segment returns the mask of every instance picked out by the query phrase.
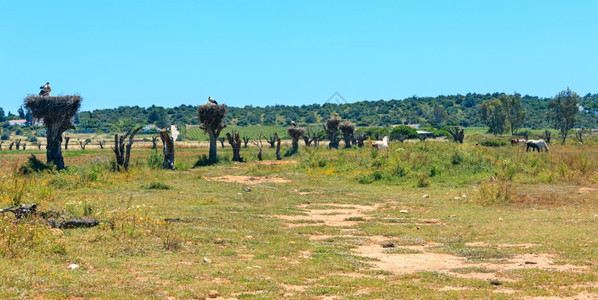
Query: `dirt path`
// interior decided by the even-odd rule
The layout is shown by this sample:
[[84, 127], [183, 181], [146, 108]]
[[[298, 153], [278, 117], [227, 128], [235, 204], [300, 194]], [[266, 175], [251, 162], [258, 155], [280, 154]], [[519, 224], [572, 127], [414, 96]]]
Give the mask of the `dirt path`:
[[[581, 272], [589, 270], [586, 266], [578, 266], [566, 264], [555, 264], [557, 256], [549, 254], [523, 254], [499, 261], [485, 262], [470, 262], [466, 257], [443, 253], [443, 244], [439, 243], [422, 241], [420, 245], [400, 246], [391, 242], [392, 238], [381, 236], [370, 236], [356, 235], [357, 231], [346, 229], [347, 234], [335, 235], [310, 235], [310, 240], [316, 241], [334, 238], [352, 238], [366, 241], [352, 250], [355, 254], [364, 257], [376, 259], [370, 263], [373, 269], [387, 271], [396, 274], [405, 274], [429, 271], [434, 272], [440, 272], [455, 277], [484, 280], [516, 281], [507, 277], [506, 272], [510, 270], [533, 269], [550, 270], [564, 272]], [[277, 215], [276, 217], [286, 221], [286, 227], [311, 226], [351, 227], [362, 221], [369, 219], [369, 214], [380, 208], [380, 204], [370, 205], [355, 205], [328, 203], [318, 204], [304, 204], [296, 206], [306, 214], [302, 215]], [[541, 246], [536, 244], [498, 244], [494, 245], [483, 242], [465, 243], [466, 247], [475, 248], [479, 247], [488, 248], [517, 248], [526, 249]], [[442, 224], [436, 219], [412, 219], [419, 224]], [[508, 289], [496, 289], [497, 293], [511, 294], [516, 291]], [[456, 287], [447, 286], [440, 290], [451, 290]]]

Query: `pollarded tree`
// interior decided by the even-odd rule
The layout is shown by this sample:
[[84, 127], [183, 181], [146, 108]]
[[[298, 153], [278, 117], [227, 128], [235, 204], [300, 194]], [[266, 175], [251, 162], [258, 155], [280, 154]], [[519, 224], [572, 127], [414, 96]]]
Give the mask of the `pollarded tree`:
[[351, 140], [353, 139], [353, 135], [355, 130], [355, 125], [351, 124], [349, 124], [346, 120], [343, 124], [339, 125], [339, 128], [342, 133], [345, 144], [345, 148], [351, 148]]
[[69, 129], [74, 129], [75, 127], [71, 120], [80, 108], [82, 98], [79, 96], [60, 96], [56, 97], [50, 96], [28, 96], [24, 101], [25, 107], [32, 112], [34, 118], [40, 119], [44, 119], [44, 125], [47, 130], [47, 151], [46, 155], [48, 163], [53, 163], [59, 171], [64, 168], [64, 162], [61, 149], [62, 137], [63, 132]]
[[334, 148], [338, 149], [340, 140], [340, 136], [339, 127], [341, 120], [335, 117], [330, 119], [326, 120], [326, 125], [324, 125], [324, 129], [329, 140], [330, 141], [329, 145], [329, 149]]
[[305, 134], [305, 129], [301, 127], [297, 127], [296, 125], [292, 125], [294, 126], [288, 128], [287, 131], [289, 135], [292, 139], [292, 147], [286, 154], [285, 152], [285, 156], [290, 156], [295, 154], [298, 153], [298, 142], [301, 137]]
[[486, 101], [482, 103], [482, 117], [484, 121], [489, 128], [488, 132], [497, 135], [506, 132], [506, 125], [507, 117], [506, 112], [502, 103], [499, 99], [495, 99], [491, 101]]
[[210, 104], [205, 104], [198, 107], [198, 114], [200, 122], [200, 128], [208, 133], [210, 139], [209, 158], [210, 161], [217, 161], [217, 140], [221, 132], [226, 126], [223, 122], [226, 112], [226, 105], [219, 105], [208, 103]]
[[568, 88], [566, 90], [562, 91], [553, 98], [549, 103], [550, 115], [554, 120], [556, 128], [560, 130], [562, 137], [562, 144], [564, 144], [569, 130], [573, 127], [576, 120], [576, 116], [578, 111], [577, 103], [578, 103], [579, 96]]

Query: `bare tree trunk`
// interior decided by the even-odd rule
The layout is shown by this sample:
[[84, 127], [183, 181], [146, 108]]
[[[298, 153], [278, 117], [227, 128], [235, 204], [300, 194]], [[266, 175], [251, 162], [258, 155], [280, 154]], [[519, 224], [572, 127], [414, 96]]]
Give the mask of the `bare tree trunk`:
[[[64, 167], [64, 163], [61, 146], [62, 140], [62, 130], [52, 128], [54, 124], [48, 124], [47, 137], [47, 143], [46, 147], [47, 151], [46, 155], [47, 157], [47, 163], [52, 163], [56, 166], [57, 170], [62, 170]], [[65, 149], [69, 147], [67, 147], [69, 137], [65, 137], [66, 140]]]
[[224, 148], [225, 147], [224, 143], [226, 140], [226, 138], [222, 137], [220, 137], [219, 140], [221, 144], [221, 148]]
[[20, 150], [21, 139], [18, 139], [15, 144], [16, 148], [16, 150]]
[[214, 132], [212, 131], [208, 131], [209, 136], [210, 140], [209, 153], [209, 160], [211, 161], [215, 161], [217, 158], [217, 138]]
[[240, 156], [241, 142], [238, 131], [234, 131], [233, 135], [229, 134], [231, 133], [226, 133], [227, 139], [233, 150], [233, 161], [241, 162], [245, 162], [244, 161], [243, 157]]
[[458, 125], [453, 128], [450, 128], [450, 127], [447, 129], [450, 134], [452, 135], [454, 143], [455, 142], [463, 143], [464, 137], [464, 129], [459, 129]]
[[[135, 130], [131, 129], [124, 135], [119, 137], [118, 133], [115, 136], [115, 145], [112, 150], [115, 152], [118, 167], [119, 171], [122, 166], [126, 170], [128, 170], [130, 161], [130, 152], [132, 145], [134, 141], [134, 137], [137, 132], [143, 127], [139, 127]], [[128, 142], [125, 147], [125, 140], [129, 137]]]
[[98, 140], [98, 143], [101, 149], [103, 150], [104, 148], [104, 142], [102, 140]]
[[248, 143], [250, 140], [250, 138], [248, 137], [243, 137], [243, 144], [244, 142], [243, 148], [248, 148]]
[[580, 131], [576, 132], [576, 137], [580, 143], [583, 143], [583, 130], [578, 130]]
[[[157, 138], [158, 138], [157, 136], [153, 136], [152, 139], [152, 145], [151, 149], [156, 149], [157, 147]], [[162, 137], [161, 134], [160, 137]]]
[[0, 141], [0, 151], [2, 151], [2, 147], [3, 141]]
[[259, 151], [257, 157], [259, 161], [262, 161], [263, 157], [262, 158], [263, 146], [262, 139], [262, 135], [261, 132], [257, 140], [253, 140], [252, 143], [254, 144], [258, 147]]
[[41, 150], [41, 143], [38, 142], [37, 145], [39, 150]]
[[65, 140], [65, 150], [68, 150], [68, 145], [70, 140], [70, 136], [69, 138], [68, 136], [64, 138]]
[[275, 135], [270, 135], [268, 139], [267, 140], [268, 144], [269, 142], [270, 148], [274, 148], [276, 143], [277, 136], [276, 132]]
[[23, 150], [27, 150], [26, 149], [27, 144], [25, 142], [23, 145]]
[[276, 156], [277, 160], [281, 160], [282, 159], [280, 153], [281, 140], [280, 139], [277, 134], [276, 132], [274, 135], [276, 139]]
[[85, 150], [87, 145], [91, 142], [89, 141], [84, 141], [86, 142], [79, 141], [80, 146], [82, 150]]
[[12, 150], [14, 144], [14, 140], [13, 142], [12, 140], [9, 146], [9, 150]]
[[170, 136], [167, 130], [163, 130], [161, 131], [160, 132], [160, 137], [162, 141], [163, 145], [163, 153], [164, 155], [163, 168], [173, 170], [175, 169], [174, 165], [175, 161], [175, 154], [174, 141], [173, 137]]
[[545, 132], [545, 139], [546, 143], [550, 143], [551, 139], [551, 132], [547, 130]]

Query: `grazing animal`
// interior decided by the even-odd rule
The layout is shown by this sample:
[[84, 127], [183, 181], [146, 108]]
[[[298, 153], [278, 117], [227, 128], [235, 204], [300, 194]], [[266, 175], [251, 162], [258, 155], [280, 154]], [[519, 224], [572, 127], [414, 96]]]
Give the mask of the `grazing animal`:
[[45, 85], [40, 87], [40, 91], [39, 95], [44, 96], [49, 96], [50, 93], [52, 89], [51, 88], [49, 84], [49, 82], [48, 81]]
[[539, 140], [527, 140], [526, 143], [526, 150], [528, 153], [530, 148], [532, 149], [532, 153], [535, 150], [539, 151], [537, 152], [542, 152], [542, 148], [543, 150], [544, 148], [545, 152], [549, 152], [549, 149], [545, 141], [541, 139]]
[[209, 102], [213, 104], [217, 105], [219, 104], [215, 101], [217, 100], [215, 100], [210, 96], [209, 95], [208, 100]]
[[519, 143], [519, 139], [516, 138], [511, 140], [511, 145], [517, 145]]
[[384, 136], [382, 141], [377, 141], [373, 142], [370, 140], [369, 139], [369, 144], [374, 148], [375, 148], [380, 151], [388, 150], [388, 144], [389, 138], [388, 136]]

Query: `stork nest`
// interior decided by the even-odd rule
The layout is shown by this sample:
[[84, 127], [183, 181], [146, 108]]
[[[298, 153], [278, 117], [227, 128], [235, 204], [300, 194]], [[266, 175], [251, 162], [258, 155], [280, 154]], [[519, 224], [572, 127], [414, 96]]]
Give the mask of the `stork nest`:
[[352, 135], [354, 133], [355, 129], [355, 125], [351, 124], [350, 125], [347, 121], [339, 126], [339, 128], [343, 134], [343, 135], [348, 136]]
[[205, 104], [198, 107], [198, 114], [201, 125], [200, 125], [202, 129], [207, 130], [211, 129], [216, 130], [222, 127], [222, 121], [225, 117], [226, 111], [226, 105], [223, 104], [221, 105]]
[[71, 118], [75, 116], [80, 107], [82, 99], [79, 95], [63, 96], [44, 96], [32, 95], [24, 98], [24, 106], [32, 112], [33, 117], [44, 120], [44, 124], [47, 126], [51, 125], [68, 123], [68, 125], [73, 126], [70, 122]]
[[305, 129], [301, 127], [291, 127], [286, 130], [291, 138], [296, 141], [300, 139], [305, 133]]
[[328, 119], [326, 122], [326, 127], [327, 131], [334, 132], [336, 132], [338, 129], [341, 120], [336, 118], [331, 118], [333, 119]]

